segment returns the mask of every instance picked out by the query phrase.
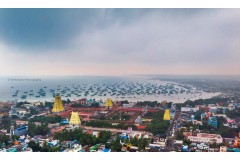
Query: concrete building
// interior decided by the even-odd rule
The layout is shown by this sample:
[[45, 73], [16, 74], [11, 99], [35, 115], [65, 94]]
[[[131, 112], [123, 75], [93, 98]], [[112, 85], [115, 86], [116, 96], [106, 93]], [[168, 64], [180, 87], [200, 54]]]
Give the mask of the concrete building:
[[221, 135], [217, 134], [213, 134], [199, 133], [195, 136], [192, 136], [192, 134], [186, 134], [185, 132], [185, 134], [187, 138], [188, 139], [192, 142], [205, 143], [218, 143], [218, 144], [223, 142], [223, 137], [222, 139]]
[[170, 114], [170, 118], [173, 119], [175, 116], [175, 111], [171, 110]]
[[17, 136], [21, 136], [26, 134], [28, 130], [28, 126], [24, 126], [17, 128], [14, 130], [13, 130], [12, 134]]
[[140, 124], [142, 123], [141, 115], [140, 117], [139, 115], [135, 121], [135, 123]]
[[181, 112], [197, 112], [198, 110], [198, 108], [185, 107], [181, 107]]
[[217, 108], [215, 107], [210, 107], [209, 112], [213, 114], [216, 114], [217, 112]]
[[220, 146], [220, 152], [227, 152], [227, 147], [225, 146]]

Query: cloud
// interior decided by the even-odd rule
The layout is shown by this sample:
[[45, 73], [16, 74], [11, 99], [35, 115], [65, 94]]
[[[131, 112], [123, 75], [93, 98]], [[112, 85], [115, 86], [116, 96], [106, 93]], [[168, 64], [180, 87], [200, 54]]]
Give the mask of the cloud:
[[[15, 23], [16, 17], [13, 16], [11, 20], [3, 20], [0, 15], [0, 21], [7, 23], [9, 25], [0, 25], [0, 32], [7, 28], [11, 24], [17, 24], [10, 27], [9, 32], [0, 37], [2, 41], [2, 50], [6, 53], [1, 52], [0, 57], [6, 60], [0, 65], [12, 68], [11, 73], [34, 74], [105, 74], [109, 75], [124, 74], [230, 74], [240, 74], [236, 68], [240, 67], [239, 61], [240, 31], [240, 9], [92, 9], [38, 10], [34, 10], [24, 11], [19, 20]], [[19, 25], [27, 23], [23, 15], [28, 16], [32, 12], [31, 18], [27, 20], [30, 24], [25, 28]], [[20, 11], [7, 10], [7, 12], [14, 15]], [[20, 40], [25, 34], [29, 39]], [[45, 20], [41, 20], [43, 16], [47, 16]]]
[[93, 24], [94, 20], [98, 18], [101, 14], [102, 10], [100, 9], [96, 10], [80, 9], [1, 9], [0, 24], [0, 38], [4, 39], [8, 43], [18, 47], [27, 49], [32, 48], [40, 50], [45, 50], [47, 49], [67, 47], [68, 45], [68, 39], [71, 39], [74, 35], [76, 31], [81, 31], [83, 32], [86, 27]]

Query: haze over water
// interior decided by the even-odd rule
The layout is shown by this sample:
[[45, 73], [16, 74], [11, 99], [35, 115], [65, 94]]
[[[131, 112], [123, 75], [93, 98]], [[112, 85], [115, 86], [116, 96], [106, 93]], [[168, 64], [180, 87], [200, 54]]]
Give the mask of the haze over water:
[[[195, 87], [183, 85], [171, 82], [157, 80], [153, 80], [148, 77], [140, 76], [116, 76], [112, 77], [108, 76], [44, 76], [38, 77], [34, 76], [28, 77], [22, 77], [0, 77], [0, 100], [3, 101], [11, 100], [26, 101], [34, 102], [37, 101], [53, 101], [56, 94], [59, 93], [64, 101], [68, 99], [72, 100], [84, 98], [90, 98], [98, 100], [106, 100], [107, 98], [111, 98], [114, 100], [127, 100], [131, 102], [142, 101], [158, 101], [160, 102], [165, 100], [170, 101], [177, 103], [179, 102], [183, 102], [187, 100], [194, 100], [202, 98], [210, 98], [218, 95], [221, 93], [208, 93], [204, 92], [200, 89], [196, 89]], [[26, 96], [25, 98], [21, 96]]]

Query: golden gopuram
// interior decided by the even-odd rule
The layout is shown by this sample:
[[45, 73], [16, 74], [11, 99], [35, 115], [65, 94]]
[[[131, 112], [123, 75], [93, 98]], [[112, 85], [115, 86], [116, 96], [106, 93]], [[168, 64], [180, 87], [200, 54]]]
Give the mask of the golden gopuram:
[[105, 107], [108, 109], [113, 107], [113, 103], [111, 99], [109, 98], [108, 98], [105, 103]]
[[163, 120], [165, 120], [169, 121], [170, 119], [170, 113], [169, 109], [166, 109], [163, 117]]
[[81, 123], [81, 122], [78, 112], [73, 112], [72, 111], [70, 120], [69, 124], [72, 125], [80, 125]]
[[60, 112], [64, 111], [64, 109], [60, 95], [57, 95], [55, 98], [54, 105], [52, 111], [53, 112], [57, 113]]

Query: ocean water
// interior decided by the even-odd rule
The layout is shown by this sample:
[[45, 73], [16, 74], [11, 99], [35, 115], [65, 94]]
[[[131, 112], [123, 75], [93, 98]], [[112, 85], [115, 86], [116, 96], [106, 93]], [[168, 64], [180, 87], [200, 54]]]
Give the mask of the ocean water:
[[0, 77], [0, 101], [4, 101], [13, 100], [34, 102], [39, 101], [54, 101], [54, 94], [60, 94], [62, 99], [65, 100], [69, 99], [71, 100], [75, 100], [83, 98], [90, 98], [98, 100], [102, 99], [103, 100], [110, 98], [113, 100], [127, 100], [132, 102], [143, 101], [158, 101], [160, 102], [165, 100], [170, 101], [177, 103], [186, 101], [187, 100], [194, 100], [202, 98], [210, 98], [218, 95], [221, 93], [208, 93], [204, 92], [200, 89], [190, 86], [183, 85], [176, 83], [157, 80], [152, 80], [148, 77], [140, 76], [135, 77], [133, 76], [124, 77], [118, 76], [113, 77], [101, 76], [35, 76], [29, 77], [19, 76], [17, 77]]

